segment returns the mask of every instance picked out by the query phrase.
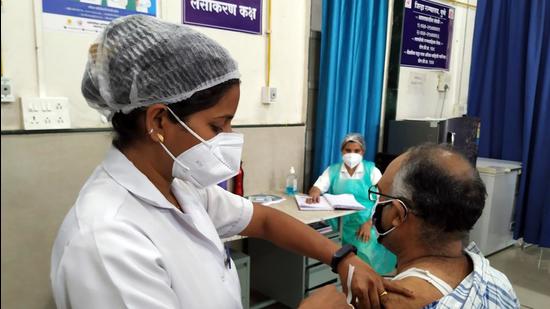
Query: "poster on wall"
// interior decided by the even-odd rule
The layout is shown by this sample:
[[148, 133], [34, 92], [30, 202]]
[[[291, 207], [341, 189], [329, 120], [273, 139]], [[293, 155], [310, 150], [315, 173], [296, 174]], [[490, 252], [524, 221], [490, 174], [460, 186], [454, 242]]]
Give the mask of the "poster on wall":
[[135, 14], [143, 14], [157, 16], [157, 0], [42, 0], [42, 21], [44, 29], [49, 30], [56, 30], [86, 33], [96, 33], [101, 31], [113, 19], [123, 16]]
[[183, 0], [183, 23], [220, 29], [249, 33], [256, 34], [261, 34], [262, 18], [262, 0]]
[[427, 0], [405, 0], [404, 5], [403, 31], [402, 36], [401, 65], [429, 69], [439, 69], [448, 70], [450, 61], [454, 13], [454, 8]]

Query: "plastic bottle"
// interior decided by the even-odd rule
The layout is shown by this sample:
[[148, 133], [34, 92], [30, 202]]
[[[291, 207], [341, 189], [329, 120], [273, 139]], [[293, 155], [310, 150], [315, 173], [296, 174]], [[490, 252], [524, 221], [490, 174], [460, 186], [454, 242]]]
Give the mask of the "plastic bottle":
[[292, 166], [286, 179], [286, 194], [290, 196], [294, 196], [297, 191], [297, 178], [294, 167]]

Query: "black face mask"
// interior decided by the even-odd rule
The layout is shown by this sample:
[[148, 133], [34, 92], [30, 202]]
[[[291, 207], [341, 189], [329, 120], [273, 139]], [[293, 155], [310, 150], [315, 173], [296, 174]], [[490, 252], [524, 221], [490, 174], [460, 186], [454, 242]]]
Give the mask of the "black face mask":
[[377, 239], [378, 243], [381, 243], [381, 241], [393, 228], [387, 231], [383, 231], [382, 223], [382, 219], [383, 209], [387, 206], [391, 204], [392, 200], [387, 200], [381, 202], [379, 201], [375, 204], [371, 217], [373, 227], [374, 227], [375, 234], [377, 235]]
[[380, 244], [384, 237], [394, 230], [398, 226], [394, 226], [384, 232], [382, 225], [382, 217], [383, 211], [386, 206], [390, 206], [393, 201], [398, 201], [403, 207], [405, 211], [405, 218], [407, 217], [408, 209], [402, 201], [398, 199], [391, 199], [389, 200], [379, 201], [375, 204], [374, 209], [371, 216], [372, 223], [375, 232], [377, 236], [377, 240]]

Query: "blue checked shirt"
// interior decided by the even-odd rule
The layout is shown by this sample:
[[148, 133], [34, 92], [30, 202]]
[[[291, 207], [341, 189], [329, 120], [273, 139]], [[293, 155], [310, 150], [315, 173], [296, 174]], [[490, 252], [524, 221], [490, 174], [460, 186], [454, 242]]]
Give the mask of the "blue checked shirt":
[[471, 258], [473, 262], [473, 271], [451, 293], [432, 303], [423, 308], [485, 308], [489, 309], [496, 308], [519, 308], [520, 304], [507, 277], [499, 271], [490, 266], [489, 262], [482, 254], [474, 242], [471, 242], [465, 250], [465, 251]]

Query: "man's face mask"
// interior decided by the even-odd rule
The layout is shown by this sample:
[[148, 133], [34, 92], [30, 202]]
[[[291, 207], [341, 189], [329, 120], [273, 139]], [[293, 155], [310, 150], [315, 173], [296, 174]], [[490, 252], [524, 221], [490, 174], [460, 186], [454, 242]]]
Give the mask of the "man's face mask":
[[405, 212], [405, 221], [408, 215], [408, 209], [402, 201], [398, 199], [390, 199], [388, 200], [382, 200], [384, 201], [377, 200], [371, 215], [372, 224], [374, 228], [375, 233], [377, 237], [377, 241], [381, 244], [382, 239], [397, 228], [397, 226], [394, 226], [384, 231], [382, 224], [382, 218], [384, 209], [392, 206], [392, 201], [396, 201], [401, 204]]

